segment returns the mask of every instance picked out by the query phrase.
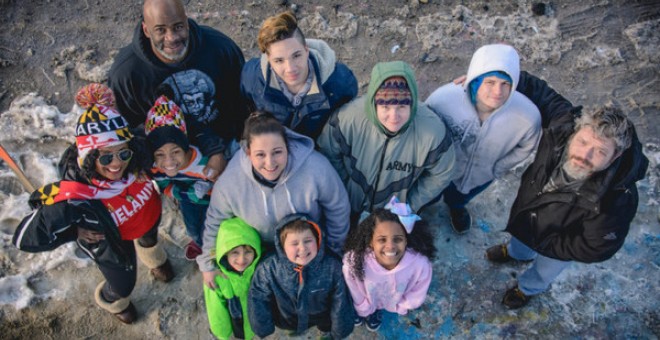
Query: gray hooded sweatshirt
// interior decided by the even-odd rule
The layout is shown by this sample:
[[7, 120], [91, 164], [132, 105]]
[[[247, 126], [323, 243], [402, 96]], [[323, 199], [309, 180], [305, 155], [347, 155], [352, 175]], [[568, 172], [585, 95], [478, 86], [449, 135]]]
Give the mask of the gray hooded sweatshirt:
[[253, 175], [251, 162], [247, 155], [245, 143], [231, 160], [223, 173], [215, 183], [206, 219], [203, 240], [203, 253], [197, 259], [201, 271], [210, 271], [214, 269], [215, 247], [219, 226], [225, 219], [239, 217], [258, 231], [264, 243], [271, 244], [275, 233], [275, 227], [281, 219], [290, 214], [303, 213], [326, 227], [327, 243], [330, 248], [339, 254], [349, 229], [349, 221], [350, 207], [347, 193], [337, 173], [326, 158], [314, 150], [314, 142], [310, 138], [286, 129], [289, 155], [286, 167], [273, 189], [261, 184]]
[[522, 94], [512, 90], [506, 102], [499, 108], [492, 112], [485, 121], [480, 122], [476, 108], [469, 98], [469, 83], [481, 75], [493, 71], [501, 71], [509, 75], [512, 80], [511, 89], [516, 89], [520, 73], [519, 56], [513, 47], [501, 44], [481, 46], [474, 54], [468, 70], [466, 83], [462, 86], [449, 83], [439, 88], [430, 95], [426, 102], [446, 123], [451, 132], [456, 153], [456, 161], [453, 182], [460, 192], [466, 193], [475, 188], [501, 176], [530, 155], [535, 150], [541, 135], [541, 119], [539, 111], [535, 105]]

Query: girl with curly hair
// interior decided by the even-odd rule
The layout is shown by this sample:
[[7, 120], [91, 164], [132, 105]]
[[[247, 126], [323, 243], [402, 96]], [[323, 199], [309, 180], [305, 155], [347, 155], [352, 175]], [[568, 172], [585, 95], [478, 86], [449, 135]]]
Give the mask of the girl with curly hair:
[[433, 237], [428, 229], [428, 225], [412, 212], [408, 204], [398, 202], [394, 196], [385, 207], [376, 209], [355, 228], [350, 231], [346, 241], [343, 262], [343, 273], [354, 302], [354, 306], [360, 319], [356, 319], [356, 325], [362, 324], [363, 318], [369, 331], [377, 331], [382, 321], [381, 310], [405, 315], [409, 310], [416, 309], [424, 302], [432, 278], [432, 265], [430, 261], [435, 255], [436, 249], [433, 243]]

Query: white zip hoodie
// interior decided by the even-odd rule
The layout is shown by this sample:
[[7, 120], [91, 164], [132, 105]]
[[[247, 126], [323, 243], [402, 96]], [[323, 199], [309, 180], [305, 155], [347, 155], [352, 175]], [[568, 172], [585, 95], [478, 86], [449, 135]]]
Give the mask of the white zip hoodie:
[[[538, 109], [530, 100], [520, 93], [515, 91], [520, 75], [519, 57], [514, 48], [508, 45], [496, 44], [481, 47], [473, 55], [464, 85], [447, 84], [439, 88], [430, 95], [426, 102], [444, 121], [452, 132], [456, 156], [456, 162], [453, 181], [459, 191], [465, 193], [496, 178], [500, 177], [506, 172], [529, 156], [535, 150], [541, 135], [541, 117]], [[512, 91], [506, 102], [492, 113], [484, 122], [480, 122], [476, 108], [469, 99], [469, 83], [481, 75], [493, 71], [503, 71], [512, 78]]]

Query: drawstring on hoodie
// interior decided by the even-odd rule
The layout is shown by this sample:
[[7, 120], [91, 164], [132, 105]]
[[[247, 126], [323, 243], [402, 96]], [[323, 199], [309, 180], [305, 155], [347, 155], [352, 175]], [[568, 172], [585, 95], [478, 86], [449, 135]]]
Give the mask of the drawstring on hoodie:
[[268, 216], [269, 214], [268, 212], [267, 199], [266, 195], [264, 191], [260, 186], [259, 188], [260, 190], [262, 195], [262, 199], [264, 211], [265, 215]]
[[292, 200], [290, 192], [285, 182], [283, 185], [285, 191], [287, 195], [287, 201], [292, 212], [293, 213], [297, 213], [297, 212], [292, 202]]
[[303, 266], [301, 265], [296, 265], [298, 266], [294, 267], [294, 271], [298, 272], [299, 276], [299, 284], [302, 284], [303, 282], [303, 278], [302, 274], [303, 270]]

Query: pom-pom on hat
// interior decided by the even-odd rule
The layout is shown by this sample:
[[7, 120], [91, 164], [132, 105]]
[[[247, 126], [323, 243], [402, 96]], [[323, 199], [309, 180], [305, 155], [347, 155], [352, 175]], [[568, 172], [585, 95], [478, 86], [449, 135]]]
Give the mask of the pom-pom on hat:
[[179, 146], [186, 152], [189, 148], [189, 142], [187, 136], [187, 131], [184, 117], [180, 107], [163, 95], [158, 98], [147, 114], [147, 118], [145, 124], [145, 132], [147, 136], [147, 142], [150, 152], [153, 153], [167, 143], [173, 143]]
[[374, 96], [374, 101], [376, 105], [411, 105], [412, 101], [412, 95], [405, 78], [400, 76], [392, 76], [394, 77], [387, 78], [379, 87]]
[[128, 122], [119, 113], [114, 107], [115, 99], [113, 93], [107, 86], [97, 83], [91, 83], [79, 89], [75, 97], [77, 104], [85, 110], [78, 119], [75, 135], [76, 137], [76, 145], [78, 152], [78, 163], [81, 167], [84, 160], [91, 150], [118, 145], [127, 142], [133, 137], [129, 129]]

